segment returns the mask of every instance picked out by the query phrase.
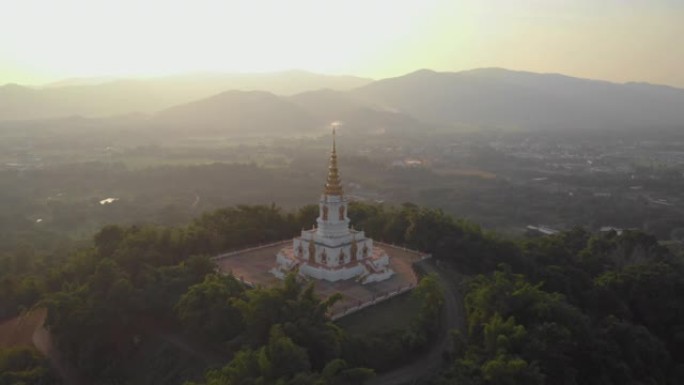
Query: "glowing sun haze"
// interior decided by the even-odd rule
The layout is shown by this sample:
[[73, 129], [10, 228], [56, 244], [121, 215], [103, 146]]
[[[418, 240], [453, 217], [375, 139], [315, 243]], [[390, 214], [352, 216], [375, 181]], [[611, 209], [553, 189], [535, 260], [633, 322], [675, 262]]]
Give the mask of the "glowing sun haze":
[[399, 75], [421, 68], [452, 71], [481, 67], [500, 67], [541, 72], [558, 72], [575, 76], [621, 81], [646, 81], [684, 87], [684, 0], [419, 0], [413, 1], [391, 0], [254, 0], [248, 1], [210, 0], [0, 0], [0, 84], [10, 82], [35, 84], [71, 77], [106, 76], [154, 76], [197, 71], [254, 72], [302, 69], [316, 72], [353, 74], [378, 78]]

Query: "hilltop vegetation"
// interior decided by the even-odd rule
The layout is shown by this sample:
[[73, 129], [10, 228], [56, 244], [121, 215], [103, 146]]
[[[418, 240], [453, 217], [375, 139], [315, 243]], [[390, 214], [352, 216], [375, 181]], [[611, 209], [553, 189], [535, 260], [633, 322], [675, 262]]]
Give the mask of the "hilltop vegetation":
[[[316, 384], [358, 384], [371, 377], [373, 372], [389, 370], [412, 360], [431, 344], [439, 327], [442, 287], [431, 277], [424, 278], [415, 293], [424, 305], [408, 328], [375, 335], [353, 336], [329, 321], [325, 311], [335, 298], [317, 299], [310, 288], [289, 277], [280, 288], [246, 288], [232, 277], [215, 275], [208, 254], [289, 237], [314, 220], [315, 206], [289, 213], [272, 206], [241, 206], [207, 213], [185, 227], [107, 226], [98, 232], [91, 244], [68, 254], [61, 263], [48, 264], [30, 260], [24, 270], [3, 275], [0, 296], [5, 317], [37, 304], [48, 308], [47, 325], [63, 355], [91, 381], [179, 384], [186, 380], [209, 384], [255, 383]], [[376, 238], [431, 252], [438, 262], [473, 277], [464, 289], [468, 328], [452, 332], [452, 347], [445, 355], [442, 372], [433, 374], [432, 383], [503, 384], [676, 384], [684, 366], [684, 309], [679, 298], [684, 291], [683, 258], [660, 246], [654, 237], [638, 232], [593, 235], [579, 228], [550, 237], [506, 239], [438, 211], [409, 204], [393, 207], [354, 203], [349, 210], [354, 224]]]
[[33, 385], [49, 385], [56, 384], [60, 382], [57, 376], [51, 369], [45, 357], [41, 356], [39, 352], [34, 349], [26, 347], [18, 347], [16, 348], [0, 349], [0, 385], [32, 384]]
[[[181, 383], [185, 380], [196, 379], [207, 369], [222, 362], [231, 362], [224, 370], [208, 372], [206, 381], [210, 383], [219, 377], [261, 378], [265, 381], [311, 381], [331, 383], [358, 383], [373, 372], [354, 365], [362, 361], [378, 362], [356, 339], [349, 337], [327, 320], [327, 309], [337, 297], [322, 301], [315, 297], [312, 290], [291, 278], [279, 289], [247, 289], [233, 278], [214, 275], [214, 266], [205, 255], [292, 236], [303, 224], [313, 222], [313, 210], [306, 208], [295, 214], [285, 213], [273, 206], [240, 206], [203, 215], [187, 227], [170, 228], [106, 226], [94, 236], [93, 247], [83, 248], [68, 257], [65, 263], [49, 267], [35, 265], [23, 274], [4, 276], [5, 288], [0, 294], [5, 313], [12, 314], [35, 303], [48, 308], [47, 328], [51, 332], [60, 351], [80, 372], [93, 381], [117, 381]], [[428, 343], [435, 314], [440, 309], [437, 304], [424, 309], [408, 332], [414, 340], [394, 355], [396, 359], [419, 350]], [[188, 355], [186, 349], [170, 348], [161, 350], [155, 345], [168, 343], [170, 339], [192, 346], [191, 350], [203, 352], [201, 357]], [[437, 299], [436, 287], [428, 278], [417, 295]], [[34, 282], [36, 298], [28, 298], [22, 295], [27, 282]], [[283, 358], [291, 355], [298, 360], [285, 367], [274, 367], [263, 360], [274, 361], [273, 365], [283, 365]], [[231, 373], [240, 360], [245, 360], [249, 372]], [[151, 365], [141, 373], [132, 370], [140, 359]], [[378, 365], [391, 366], [392, 357], [385, 357]], [[215, 358], [203, 361], [204, 355]]]
[[475, 277], [469, 285], [466, 300], [468, 331], [454, 333], [450, 368], [434, 383], [503, 384], [675, 384], [681, 380], [684, 358], [684, 341], [681, 337], [684, 309], [678, 299], [684, 291], [684, 270], [681, 258], [672, 256], [656, 244], [652, 238], [639, 234], [630, 234], [593, 237], [578, 230], [526, 244], [526, 258], [535, 258], [527, 263], [526, 275], [516, 274], [510, 266], [504, 265], [492, 273]]

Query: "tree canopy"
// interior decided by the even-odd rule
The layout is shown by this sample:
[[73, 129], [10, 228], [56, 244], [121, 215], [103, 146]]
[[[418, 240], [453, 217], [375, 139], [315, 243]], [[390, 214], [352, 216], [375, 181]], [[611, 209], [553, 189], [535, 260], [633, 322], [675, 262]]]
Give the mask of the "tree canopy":
[[[360, 336], [351, 335], [328, 319], [327, 311], [337, 298], [318, 299], [311, 286], [290, 276], [278, 287], [247, 288], [232, 276], [218, 275], [208, 255], [288, 238], [314, 221], [316, 208], [308, 205], [297, 212], [285, 212], [272, 205], [232, 207], [205, 214], [186, 226], [109, 225], [101, 229], [90, 243], [57, 252], [54, 260], [25, 248], [21, 252], [28, 260], [0, 258], [11, 273], [0, 272], [0, 316], [7, 317], [35, 305], [48, 307], [47, 325], [61, 354], [90, 380], [103, 383], [155, 383], [178, 384], [191, 380], [198, 384], [359, 384], [377, 373], [405, 364], [425, 350], [436, 337], [444, 300], [446, 274], [423, 277], [415, 293], [421, 305], [408, 328]], [[684, 375], [684, 268], [682, 256], [662, 246], [654, 236], [638, 231], [594, 234], [579, 228], [544, 237], [511, 239], [494, 234], [466, 221], [457, 220], [439, 211], [410, 204], [391, 206], [352, 203], [349, 214], [354, 224], [376, 239], [430, 252], [438, 263], [471, 277], [463, 290], [467, 328], [451, 332], [451, 349], [446, 353], [442, 372], [433, 373], [430, 384], [676, 384]], [[19, 376], [42, 365], [35, 357], [4, 371]], [[34, 353], [12, 352], [3, 354], [32, 357]], [[136, 370], [145, 370], [145, 377], [136, 376]]]

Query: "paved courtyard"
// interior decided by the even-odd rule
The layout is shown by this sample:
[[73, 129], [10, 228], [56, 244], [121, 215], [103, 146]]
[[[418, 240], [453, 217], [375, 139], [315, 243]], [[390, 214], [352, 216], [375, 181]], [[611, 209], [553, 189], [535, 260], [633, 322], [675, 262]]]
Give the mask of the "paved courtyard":
[[[374, 301], [381, 301], [399, 292], [409, 290], [417, 285], [417, 278], [411, 265], [428, 255], [399, 247], [378, 242], [374, 242], [375, 246], [384, 249], [390, 257], [390, 267], [395, 273], [392, 277], [384, 281], [365, 284], [358, 283], [353, 279], [335, 282], [313, 280], [316, 293], [325, 298], [338, 292], [343, 295], [343, 299], [332, 308], [332, 317], [337, 318], [361, 307], [367, 306]], [[220, 271], [224, 273], [231, 273], [237, 278], [251, 285], [259, 285], [269, 287], [281, 283], [270, 271], [276, 265], [276, 254], [283, 247], [292, 243], [291, 239], [282, 242], [220, 255], [215, 258]]]

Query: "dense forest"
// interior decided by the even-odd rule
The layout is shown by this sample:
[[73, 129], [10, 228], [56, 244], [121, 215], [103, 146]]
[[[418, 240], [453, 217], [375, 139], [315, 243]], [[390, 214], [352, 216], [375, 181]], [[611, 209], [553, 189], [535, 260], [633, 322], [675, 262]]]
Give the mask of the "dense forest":
[[[432, 374], [427, 384], [674, 384], [684, 376], [684, 268], [682, 256], [660, 245], [655, 237], [638, 231], [594, 234], [580, 228], [545, 237], [509, 239], [438, 211], [409, 204], [390, 206], [353, 203], [349, 209], [353, 224], [374, 238], [430, 252], [434, 263], [443, 267], [439, 276], [425, 275], [413, 294], [421, 305], [406, 328], [361, 336], [351, 333], [327, 318], [327, 310], [338, 297], [316, 298], [310, 285], [290, 276], [277, 288], [247, 288], [231, 276], [217, 275], [209, 257], [222, 251], [288, 238], [315, 220], [316, 206], [308, 206], [292, 213], [273, 206], [239, 206], [208, 212], [186, 225], [167, 227], [148, 225], [109, 225], [99, 230], [90, 243], [68, 244], [51, 252], [7, 251], [0, 260], [0, 318], [9, 318], [35, 306], [48, 308], [46, 324], [61, 354], [89, 383], [228, 384], [360, 384], [417, 358], [435, 341], [440, 325], [444, 290], [455, 290], [463, 296], [467, 327], [450, 332], [450, 348], [443, 355], [442, 370]], [[0, 352], [0, 384], [19, 382], [49, 384], [56, 378], [46, 361], [31, 351], [5, 349]], [[450, 272], [468, 277], [457, 289], [443, 283], [457, 279]]]

